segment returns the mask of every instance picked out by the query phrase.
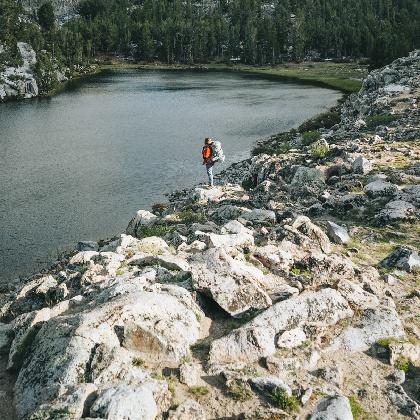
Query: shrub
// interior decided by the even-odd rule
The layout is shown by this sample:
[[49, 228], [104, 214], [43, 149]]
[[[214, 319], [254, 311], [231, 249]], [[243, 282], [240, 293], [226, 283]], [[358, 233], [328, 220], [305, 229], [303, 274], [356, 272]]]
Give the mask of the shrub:
[[328, 111], [317, 116], [305, 122], [299, 126], [298, 130], [302, 133], [319, 129], [320, 128], [330, 128], [339, 123], [340, 123], [341, 119], [340, 113], [335, 111]]
[[386, 125], [396, 120], [397, 116], [386, 114], [377, 114], [371, 116], [367, 118], [366, 122], [368, 130], [369, 129], [374, 129], [379, 126], [382, 125]]
[[356, 420], [360, 418], [360, 416], [363, 412], [362, 408], [356, 396], [353, 395], [348, 398], [349, 400], [350, 405], [352, 414], [354, 419]]
[[252, 398], [252, 392], [249, 386], [241, 381], [235, 380], [229, 387], [229, 394], [234, 400], [239, 401], [245, 401], [251, 398]]
[[409, 369], [410, 365], [411, 362], [409, 358], [402, 356], [398, 358], [395, 364], [395, 367], [398, 369], [403, 371], [407, 373]]
[[174, 226], [159, 224], [155, 224], [153, 225], [149, 225], [141, 226], [139, 230], [140, 230], [140, 237], [142, 238], [156, 236], [162, 236], [175, 230]]
[[320, 140], [311, 144], [310, 147], [311, 153], [313, 157], [318, 158], [322, 158], [324, 157], [328, 154], [329, 150], [328, 144]]
[[269, 398], [273, 405], [281, 409], [290, 413], [299, 410], [299, 403], [296, 397], [288, 395], [283, 389], [276, 388], [270, 393]]
[[204, 213], [199, 211], [194, 211], [191, 209], [185, 209], [183, 210], [178, 212], [177, 215], [182, 221], [189, 222], [193, 222], [202, 223], [206, 222], [207, 219]]
[[390, 344], [397, 343], [400, 341], [398, 340], [393, 337], [387, 337], [385, 338], [380, 339], [375, 343], [378, 345], [382, 347], [388, 347]]
[[303, 145], [307, 146], [313, 143], [321, 138], [321, 134], [317, 131], [307, 131], [302, 134], [302, 141]]
[[209, 389], [205, 386], [195, 386], [190, 388], [189, 387], [189, 392], [196, 396], [203, 396], [208, 394], [209, 393]]
[[145, 365], [145, 361], [142, 358], [138, 357], [134, 357], [132, 360], [132, 365], [136, 367], [143, 367]]

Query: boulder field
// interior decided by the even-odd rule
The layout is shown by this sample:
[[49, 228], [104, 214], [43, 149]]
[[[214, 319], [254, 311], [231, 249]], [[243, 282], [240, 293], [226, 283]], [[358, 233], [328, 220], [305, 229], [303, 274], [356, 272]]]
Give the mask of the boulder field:
[[351, 95], [341, 107], [341, 122], [330, 128], [316, 127], [309, 132], [291, 131], [259, 142], [252, 158], [235, 164], [218, 175], [216, 188], [199, 186], [170, 194], [167, 202], [153, 205], [152, 212], [140, 209], [119, 237], [99, 242], [79, 242], [76, 250], [43, 272], [2, 286], [0, 297], [0, 353], [7, 362], [7, 371], [15, 379], [14, 400], [17, 419], [67, 419], [94, 418], [120, 420], [177, 419], [267, 419], [302, 418], [330, 420], [420, 418], [419, 394], [420, 378], [419, 204], [420, 200], [420, 51], [369, 74], [359, 94]]

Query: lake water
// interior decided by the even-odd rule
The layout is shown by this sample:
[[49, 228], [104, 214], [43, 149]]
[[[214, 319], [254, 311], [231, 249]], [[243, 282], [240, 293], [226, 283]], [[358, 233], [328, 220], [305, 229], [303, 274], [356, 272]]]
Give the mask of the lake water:
[[339, 92], [323, 88], [280, 82], [231, 73], [173, 72], [128, 70], [112, 70], [74, 84], [55, 98], [0, 104], [0, 281], [31, 273], [47, 265], [56, 258], [58, 250], [73, 246], [78, 240], [94, 240], [110, 237], [123, 231], [131, 217], [139, 208], [149, 208], [153, 203], [164, 200], [164, 193], [207, 180], [201, 163], [201, 150], [204, 137], [210, 136], [222, 141], [227, 160], [219, 169], [247, 157], [253, 143], [260, 138], [291, 128], [333, 105], [340, 96]]

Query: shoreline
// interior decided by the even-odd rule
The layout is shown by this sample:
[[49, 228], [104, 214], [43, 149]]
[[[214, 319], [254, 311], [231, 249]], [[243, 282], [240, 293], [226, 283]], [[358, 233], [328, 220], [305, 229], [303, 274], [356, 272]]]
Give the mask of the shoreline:
[[417, 162], [420, 156], [419, 121], [415, 96], [419, 88], [418, 69], [419, 55], [394, 63], [401, 91], [387, 91], [387, 68], [372, 73], [360, 93], [342, 105], [341, 121], [329, 129], [323, 128], [268, 139], [264, 145], [267, 151], [232, 165], [223, 174], [222, 185], [212, 189], [194, 187], [171, 193], [166, 203], [136, 213], [123, 234], [115, 242], [80, 242], [77, 250], [46, 275], [39, 275], [11, 289], [1, 308], [6, 350], [10, 348], [8, 366], [16, 372], [15, 401], [20, 418], [52, 418], [57, 413], [70, 413], [76, 417], [106, 417], [110, 409], [135, 417], [139, 397], [142, 407], [151, 407], [148, 419], [161, 415], [173, 420], [188, 412], [202, 413], [201, 418], [263, 418], [296, 414], [307, 417], [345, 411], [343, 417], [353, 418], [353, 411], [369, 419], [387, 412], [393, 419], [405, 414], [415, 418], [420, 412], [417, 390], [420, 337], [418, 322], [419, 223]]
[[[188, 71], [211, 72], [230, 72], [239, 73], [286, 82], [292, 82], [316, 86], [338, 90], [344, 93], [355, 93], [361, 88], [363, 79], [367, 76], [367, 66], [354, 63], [346, 63], [340, 64], [328, 62], [305, 62], [297, 64], [292, 63], [270, 66], [255, 66], [239, 64], [218, 64], [214, 63], [206, 64], [179, 64], [149, 63], [129, 63], [122, 61], [117, 61], [110, 63], [97, 63], [102, 70], [117, 68], [140, 69], [162, 71]], [[344, 77], [346, 71], [350, 72], [350, 76]], [[356, 80], [359, 75], [360, 79]]]
[[[36, 97], [35, 99], [42, 100], [51, 99], [55, 94], [59, 94], [73, 83], [83, 82], [84, 80], [99, 74], [104, 71], [122, 68], [127, 68], [132, 69], [143, 68], [136, 65], [126, 65], [122, 64], [100, 66], [99, 64], [92, 72], [78, 75], [78, 76], [63, 83], [55, 93], [47, 96]], [[15, 279], [20, 279], [20, 281], [27, 281], [35, 277], [41, 273], [47, 273], [56, 267], [57, 260], [44, 265], [40, 263], [30, 272], [26, 274], [16, 275], [2, 281], [5, 284], [9, 284]], [[223, 168], [222, 172], [228, 171], [232, 165], [237, 165], [252, 158], [253, 152], [257, 145], [283, 133], [281, 132], [275, 132], [264, 137], [258, 137], [250, 147], [248, 157], [240, 160], [236, 161], [227, 167]], [[348, 93], [341, 92], [341, 96], [334, 105], [323, 112], [315, 114], [309, 118], [299, 122], [289, 130], [296, 130], [302, 125], [311, 121], [320, 115], [328, 113], [334, 109], [341, 106], [342, 101], [347, 97]], [[58, 248], [50, 254], [56, 254], [60, 256], [57, 261], [74, 253], [74, 244], [69, 244]], [[99, 242], [109, 242], [121, 233], [116, 231], [111, 237], [105, 237], [94, 238]], [[285, 79], [262, 74], [252, 75], [258, 78], [272, 78], [280, 83]], [[176, 66], [172, 71], [190, 71], [193, 69], [182, 66]], [[162, 196], [168, 196], [175, 191], [164, 191]], [[204, 70], [202, 71], [218, 72], [224, 72], [224, 70]], [[191, 185], [185, 188], [192, 188], [201, 184]], [[146, 65], [145, 69], [150, 70], [154, 70]], [[159, 71], [165, 71], [164, 67], [156, 70]], [[193, 71], [201, 71], [197, 66]], [[314, 86], [314, 83], [308, 82], [306, 83]], [[153, 202], [147, 207], [152, 208]], [[235, 68], [234, 72], [239, 72]], [[327, 86], [323, 85], [321, 87], [325, 88]], [[218, 173], [215, 177], [217, 180]], [[10, 101], [15, 102], [16, 100]]]

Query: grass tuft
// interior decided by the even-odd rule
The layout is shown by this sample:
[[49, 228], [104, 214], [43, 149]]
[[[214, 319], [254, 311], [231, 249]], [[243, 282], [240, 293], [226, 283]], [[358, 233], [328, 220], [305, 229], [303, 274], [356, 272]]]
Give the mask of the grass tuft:
[[380, 114], [376, 114], [367, 118], [366, 122], [368, 130], [369, 129], [374, 129], [379, 126], [381, 125], [385, 125], [389, 124], [397, 119], [398, 117], [394, 115]]
[[290, 413], [298, 411], [300, 406], [298, 401], [296, 397], [288, 395], [283, 389], [275, 388], [269, 395], [269, 399], [273, 405], [285, 411]]
[[400, 356], [397, 360], [394, 366], [398, 369], [403, 371], [406, 373], [408, 372], [411, 362], [409, 358], [402, 356]]
[[189, 388], [189, 392], [194, 395], [197, 396], [204, 396], [208, 394], [209, 393], [209, 389], [205, 386], [196, 386]]
[[168, 233], [172, 232], [176, 229], [175, 228], [174, 226], [159, 224], [155, 224], [153, 225], [149, 225], [141, 226], [139, 230], [140, 230], [140, 237], [142, 238], [156, 236], [163, 236]]
[[228, 393], [234, 400], [243, 402], [251, 398], [252, 398], [252, 392], [248, 384], [238, 380], [235, 380], [229, 387]]
[[145, 362], [142, 358], [138, 357], [134, 357], [132, 360], [132, 365], [136, 367], [144, 367], [145, 363]]
[[306, 146], [308, 146], [317, 141], [321, 138], [321, 134], [317, 131], [307, 131], [302, 134], [302, 144]]

